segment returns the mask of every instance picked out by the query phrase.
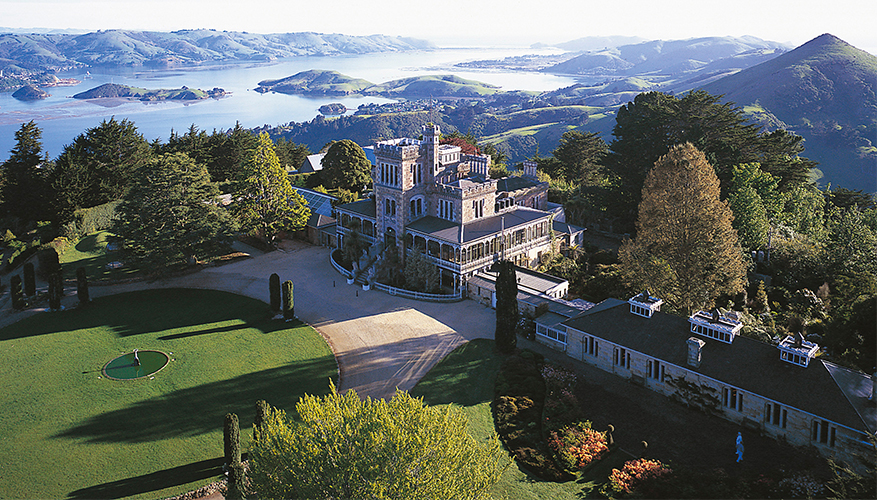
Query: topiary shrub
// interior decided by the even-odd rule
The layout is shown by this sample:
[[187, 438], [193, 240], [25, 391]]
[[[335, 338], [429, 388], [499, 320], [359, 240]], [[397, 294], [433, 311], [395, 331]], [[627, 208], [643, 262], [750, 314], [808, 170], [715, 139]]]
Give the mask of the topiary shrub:
[[281, 284], [279, 275], [275, 273], [270, 275], [269, 280], [269, 286], [270, 306], [272, 311], [276, 313], [281, 311]]
[[48, 280], [51, 275], [57, 272], [60, 272], [61, 267], [58, 253], [53, 247], [45, 247], [37, 253], [37, 255], [39, 266], [40, 274], [44, 279]]
[[244, 499], [244, 493], [246, 477], [244, 467], [242, 463], [238, 462], [233, 464], [229, 467], [227, 483], [227, 490], [225, 496], [225, 500], [240, 500]]
[[35, 282], [35, 274], [34, 267], [33, 263], [29, 262], [24, 265], [23, 269], [24, 281], [24, 294], [29, 297], [33, 297], [36, 293]]
[[22, 284], [21, 277], [15, 274], [10, 281], [10, 286], [11, 300], [13, 309], [18, 310], [23, 309], [25, 305], [24, 300], [22, 289]]
[[80, 266], [77, 270], [77, 295], [80, 305], [88, 304], [89, 300], [89, 294], [87, 277], [85, 268]]
[[48, 284], [49, 306], [51, 310], [56, 311], [61, 310], [61, 301], [64, 295], [63, 278], [62, 274], [59, 270], [48, 277]]
[[257, 440], [259, 436], [259, 432], [261, 431], [262, 424], [265, 420], [267, 416], [269, 405], [265, 400], [258, 400], [255, 405], [256, 407], [256, 415], [254, 420], [253, 435], [253, 439]]
[[294, 286], [292, 281], [288, 280], [283, 283], [282, 296], [283, 294], [283, 316], [285, 320], [289, 320], [294, 319], [294, 300], [293, 296], [294, 290]]
[[225, 415], [224, 428], [224, 449], [226, 465], [230, 467], [236, 464], [240, 464], [241, 460], [240, 434], [239, 423], [237, 415], [233, 413], [228, 413]]

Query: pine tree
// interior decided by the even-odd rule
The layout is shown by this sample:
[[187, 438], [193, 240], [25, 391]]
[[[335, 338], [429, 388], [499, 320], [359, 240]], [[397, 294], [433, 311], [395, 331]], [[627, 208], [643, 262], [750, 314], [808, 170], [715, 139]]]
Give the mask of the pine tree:
[[77, 295], [79, 302], [80, 306], [86, 304], [90, 301], [89, 296], [88, 283], [86, 271], [84, 267], [79, 267], [77, 270]]
[[23, 265], [24, 287], [24, 292], [25, 296], [32, 297], [36, 294], [35, 282], [35, 275], [34, 266], [32, 262], [28, 262]]
[[226, 413], [224, 423], [224, 449], [226, 465], [231, 466], [235, 464], [240, 464], [241, 460], [240, 433], [238, 416], [233, 413]]
[[268, 403], [264, 400], [259, 400], [255, 402], [256, 409], [256, 413], [254, 421], [253, 432], [253, 438], [255, 442], [259, 437], [259, 433], [262, 429], [262, 425], [265, 420], [266, 419], [269, 407]]
[[2, 192], [3, 206], [8, 214], [26, 221], [40, 220], [46, 215], [45, 192], [45, 179], [44, 175], [41, 136], [42, 132], [35, 122], [31, 121], [22, 125], [15, 133], [16, 145], [10, 152], [10, 157], [2, 163], [3, 181]]
[[281, 284], [279, 275], [272, 273], [269, 278], [269, 293], [271, 310], [276, 313], [281, 310]]
[[294, 231], [304, 228], [311, 213], [306, 201], [292, 188], [286, 172], [281, 166], [268, 133], [263, 133], [259, 136], [256, 148], [250, 153], [242, 167], [234, 196], [237, 201], [233, 206], [235, 216], [245, 231], [257, 231], [267, 245], [273, 245], [280, 231]]
[[283, 316], [285, 320], [289, 320], [294, 319], [294, 286], [292, 281], [287, 280], [283, 284], [282, 292], [283, 306]]
[[656, 162], [646, 178], [639, 207], [636, 240], [624, 242], [619, 250], [619, 256], [626, 279], [636, 289], [647, 289], [660, 296], [673, 308], [688, 313], [700, 308], [710, 308], [719, 294], [735, 294], [742, 290], [746, 272], [736, 232], [731, 225], [733, 216], [726, 202], [720, 200], [719, 180], [702, 152], [688, 142], [674, 147]]
[[517, 300], [517, 282], [514, 264], [506, 260], [495, 263], [493, 268], [498, 271], [496, 282], [496, 322], [495, 339], [496, 347], [502, 352], [508, 353], [514, 351], [516, 344], [516, 331], [519, 315]]

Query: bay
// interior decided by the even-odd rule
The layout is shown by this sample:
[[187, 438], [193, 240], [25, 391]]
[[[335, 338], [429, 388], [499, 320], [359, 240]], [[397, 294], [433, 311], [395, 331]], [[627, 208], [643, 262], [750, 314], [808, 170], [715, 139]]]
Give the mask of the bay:
[[[252, 90], [261, 80], [282, 78], [310, 69], [332, 70], [376, 83], [413, 76], [452, 73], [460, 77], [500, 86], [504, 90], [548, 91], [571, 85], [577, 80], [567, 77], [531, 72], [453, 68], [454, 63], [537, 53], [547, 54], [552, 51], [526, 48], [477, 48], [323, 57], [303, 57], [262, 64], [235, 63], [206, 65], [192, 68], [151, 69], [147, 68], [92, 68], [90, 78], [81, 70], [57, 75], [82, 81], [76, 86], [46, 88], [51, 96], [40, 101], [24, 102], [12, 98], [10, 93], [0, 93], [0, 159], [6, 160], [15, 144], [14, 132], [31, 119], [42, 129], [43, 150], [53, 159], [78, 135], [112, 117], [131, 120], [147, 140], [166, 141], [172, 130], [183, 133], [192, 125], [206, 131], [231, 129], [238, 121], [244, 128], [307, 121], [319, 114], [318, 109], [322, 104], [338, 101], [354, 111], [360, 104], [392, 102], [379, 97], [316, 98], [270, 93], [261, 94]], [[170, 101], [144, 102], [121, 99], [78, 100], [69, 97], [105, 83], [116, 83], [151, 89], [188, 87], [208, 90], [219, 86], [232, 94], [219, 99], [206, 99], [187, 103]]]

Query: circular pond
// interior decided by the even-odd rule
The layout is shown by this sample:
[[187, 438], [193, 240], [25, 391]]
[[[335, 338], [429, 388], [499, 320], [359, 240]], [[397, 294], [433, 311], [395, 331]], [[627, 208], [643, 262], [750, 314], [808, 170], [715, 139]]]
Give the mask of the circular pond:
[[169, 361], [169, 357], [163, 352], [152, 350], [138, 350], [135, 357], [135, 352], [127, 353], [112, 360], [103, 367], [103, 373], [107, 378], [119, 380], [126, 380], [142, 378], [153, 374], [165, 367]]

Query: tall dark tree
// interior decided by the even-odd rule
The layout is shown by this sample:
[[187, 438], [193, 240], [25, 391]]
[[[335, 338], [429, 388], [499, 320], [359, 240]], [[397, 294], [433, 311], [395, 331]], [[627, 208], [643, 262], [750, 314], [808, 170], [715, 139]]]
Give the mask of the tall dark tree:
[[689, 142], [702, 152], [714, 168], [723, 188], [727, 189], [731, 179], [733, 166], [745, 163], [760, 162], [762, 169], [778, 178], [781, 190], [786, 190], [805, 181], [813, 162], [799, 157], [800, 138], [784, 131], [760, 135], [758, 127], [745, 121], [742, 110], [729, 103], [721, 103], [721, 96], [714, 96], [704, 91], [694, 91], [679, 98], [659, 92], [642, 93], [618, 110], [613, 134], [615, 138], [609, 145], [609, 151], [604, 163], [620, 180], [619, 196], [623, 201], [623, 215], [632, 219], [638, 206], [645, 177], [655, 162], [675, 145]]
[[511, 261], [504, 260], [494, 264], [494, 268], [497, 272], [496, 285], [496, 320], [495, 341], [497, 349], [506, 353], [512, 352], [516, 347], [516, 330], [519, 317], [519, 312], [517, 300], [517, 281], [515, 267]]
[[24, 297], [22, 289], [22, 281], [20, 276], [14, 275], [10, 280], [10, 284], [11, 302], [13, 309], [20, 310], [24, 308]]
[[64, 295], [64, 285], [62, 272], [59, 270], [50, 275], [48, 278], [48, 292], [49, 306], [51, 310], [56, 311], [61, 310], [61, 302]]
[[238, 122], [233, 128], [227, 131], [214, 132], [208, 139], [207, 143], [210, 153], [210, 158], [207, 167], [212, 179], [216, 182], [230, 181], [235, 179], [239, 176], [245, 162], [257, 145], [257, 137]]
[[131, 186], [135, 171], [150, 161], [153, 152], [149, 144], [137, 130], [133, 123], [125, 119], [117, 122], [113, 116], [109, 121], [105, 120], [99, 125], [88, 130], [74, 139], [73, 143], [66, 146], [59, 157], [52, 174], [52, 190], [55, 196], [54, 207], [58, 212], [68, 216], [76, 209], [95, 206], [122, 198]]
[[294, 309], [294, 285], [292, 281], [288, 280], [283, 283], [282, 289], [283, 307], [283, 316], [285, 320], [290, 320], [295, 318]]
[[341, 188], [355, 192], [361, 192], [371, 179], [371, 164], [360, 146], [351, 140], [345, 139], [334, 143], [330, 146], [322, 161], [323, 169], [321, 173], [326, 188]]
[[255, 441], [259, 439], [259, 432], [261, 431], [263, 423], [265, 422], [268, 413], [269, 407], [268, 403], [264, 400], [258, 400], [255, 404], [256, 410], [256, 414], [254, 419], [253, 434], [253, 440]]
[[281, 283], [279, 275], [272, 273], [269, 278], [269, 294], [271, 310], [275, 313], [281, 311]]
[[227, 249], [233, 235], [234, 226], [230, 216], [217, 202], [218, 190], [211, 181], [205, 167], [196, 164], [184, 153], [160, 155], [137, 170], [130, 189], [119, 209], [119, 217], [115, 227], [116, 233], [125, 240], [124, 251], [133, 260], [141, 265], [157, 272], [173, 267], [181, 266], [201, 258], [216, 256]]
[[230, 466], [241, 463], [241, 454], [240, 435], [239, 420], [237, 415], [233, 413], [226, 413], [224, 421], [224, 454], [226, 466]]
[[77, 295], [79, 302], [80, 306], [87, 304], [90, 300], [89, 296], [88, 283], [86, 271], [84, 267], [79, 267], [76, 272], [77, 278]]
[[296, 170], [301, 167], [305, 160], [311, 153], [307, 146], [303, 144], [296, 144], [280, 136], [275, 142], [275, 148], [277, 155], [282, 167], [288, 170]]
[[34, 296], [36, 292], [35, 281], [35, 272], [33, 263], [28, 262], [23, 265], [24, 287], [24, 294], [29, 297]]
[[22, 125], [15, 133], [16, 144], [10, 152], [10, 156], [2, 165], [2, 175], [3, 179], [2, 190], [3, 207], [8, 214], [26, 221], [43, 220], [48, 214], [48, 208], [46, 204], [46, 163], [43, 157], [41, 138], [42, 132], [33, 120]]
[[625, 240], [618, 252], [626, 279], [636, 289], [648, 289], [664, 299], [673, 308], [689, 314], [694, 310], [712, 307], [716, 298], [723, 294], [733, 295], [741, 291], [747, 274], [736, 232], [731, 225], [733, 215], [727, 203], [720, 200], [719, 180], [702, 152], [688, 142], [674, 147], [658, 160], [646, 178], [639, 209], [636, 240]]

